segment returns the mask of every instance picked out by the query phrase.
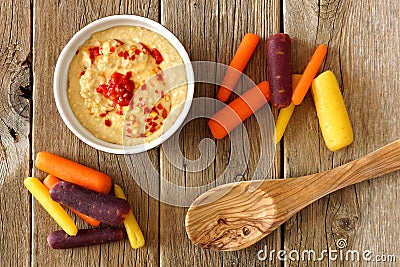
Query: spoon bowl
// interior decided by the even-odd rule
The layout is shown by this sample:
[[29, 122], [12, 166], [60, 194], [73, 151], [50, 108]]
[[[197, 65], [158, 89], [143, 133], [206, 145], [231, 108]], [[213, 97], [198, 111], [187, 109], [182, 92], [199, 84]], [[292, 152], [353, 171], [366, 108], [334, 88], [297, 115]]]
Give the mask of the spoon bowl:
[[227, 184], [213, 188], [197, 198], [190, 207], [186, 215], [185, 226], [189, 239], [196, 245], [205, 249], [224, 251], [231, 251], [245, 248], [262, 239], [303, 208], [322, 197], [328, 194], [345, 187], [371, 178], [389, 173], [400, 169], [400, 139], [363, 157], [328, 171], [301, 177], [272, 180], [256, 181], [245, 181]]

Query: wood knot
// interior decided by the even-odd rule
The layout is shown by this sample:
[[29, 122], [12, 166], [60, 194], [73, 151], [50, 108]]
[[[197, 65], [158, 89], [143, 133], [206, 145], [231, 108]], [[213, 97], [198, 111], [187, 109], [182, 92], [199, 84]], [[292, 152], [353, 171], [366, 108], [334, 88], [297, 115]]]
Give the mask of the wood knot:
[[339, 227], [344, 230], [346, 231], [350, 231], [354, 230], [356, 222], [357, 222], [358, 218], [357, 217], [351, 218], [346, 217], [338, 219]]
[[218, 220], [218, 224], [226, 224], [226, 223], [225, 219], [221, 218], [219, 219]]
[[237, 176], [236, 174], [235, 181], [236, 182], [242, 181], [246, 180], [244, 175], [242, 174], [238, 174]]
[[243, 234], [246, 236], [250, 234], [251, 233], [250, 229], [249, 229], [246, 227], [245, 226], [242, 230]]
[[19, 136], [17, 132], [12, 128], [8, 127], [9, 134], [10, 134], [16, 144], [19, 140]]
[[19, 115], [24, 118], [30, 118], [30, 112], [32, 95], [32, 91], [30, 77], [30, 71], [31, 65], [29, 60], [26, 60], [20, 67], [20, 68], [11, 75], [11, 79], [9, 87], [8, 98], [9, 105], [13, 111], [14, 111]]

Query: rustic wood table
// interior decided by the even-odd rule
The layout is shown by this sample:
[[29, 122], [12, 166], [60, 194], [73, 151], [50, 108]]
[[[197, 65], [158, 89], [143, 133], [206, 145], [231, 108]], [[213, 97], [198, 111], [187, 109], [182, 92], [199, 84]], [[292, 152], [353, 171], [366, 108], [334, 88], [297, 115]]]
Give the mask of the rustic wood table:
[[[245, 72], [256, 83], [266, 79], [265, 41], [272, 33], [285, 32], [292, 36], [293, 72], [301, 73], [317, 45], [324, 42], [330, 47], [322, 69], [331, 69], [338, 78], [354, 130], [355, 140], [349, 147], [335, 153], [328, 151], [323, 142], [311, 96], [307, 96], [303, 104], [296, 109], [281, 144], [277, 148], [273, 168], [269, 178], [294, 177], [327, 170], [362, 156], [400, 137], [399, 115], [400, 111], [400, 40], [399, 35], [400, 1], [344, 1], [280, 0], [262, 1], [173, 0], [79, 1], [17, 1], [5, 0], [0, 3], [0, 22], [2, 34], [0, 53], [1, 104], [0, 109], [0, 224], [1, 228], [0, 257], [1, 266], [271, 266], [398, 266], [400, 259], [400, 214], [397, 210], [400, 204], [400, 173], [396, 173], [348, 187], [325, 197], [300, 212], [266, 238], [249, 248], [240, 251], [223, 253], [204, 250], [192, 245], [185, 232], [184, 220], [187, 209], [162, 203], [143, 192], [133, 180], [124, 156], [100, 152], [82, 142], [68, 130], [57, 111], [53, 95], [53, 73], [58, 55], [75, 32], [96, 19], [115, 14], [133, 14], [143, 16], [159, 22], [175, 34], [185, 47], [193, 61], [203, 60], [228, 64], [243, 35], [252, 31], [261, 37], [261, 41]], [[59, 228], [22, 185], [26, 176], [42, 178], [46, 175], [38, 170], [33, 165], [36, 153], [43, 150], [50, 151], [104, 172], [125, 189], [146, 240], [146, 247], [136, 250], [131, 248], [128, 241], [69, 250], [51, 250], [46, 241], [48, 234]], [[207, 183], [224, 171], [229, 161], [230, 144], [228, 138], [216, 141], [216, 159], [207, 169], [194, 173], [180, 171], [170, 163], [160, 147], [148, 151], [153, 164], [163, 174], [174, 178], [174, 182], [189, 186], [196, 183]], [[360, 262], [325, 258], [320, 261], [311, 259], [288, 259], [280, 262], [278, 253], [262, 261], [263, 251], [295, 251], [314, 250], [318, 255], [329, 249], [360, 251]], [[204, 119], [197, 119], [186, 126], [179, 137], [185, 157], [193, 160], [200, 156], [198, 145], [203, 138], [212, 138]], [[259, 145], [260, 130], [255, 119], [251, 118], [244, 122], [252, 142], [249, 148], [243, 148], [249, 156], [245, 172], [231, 173], [244, 179], [251, 179], [260, 154]], [[197, 83], [195, 97], [216, 97], [217, 86]], [[397, 263], [369, 261], [362, 258], [361, 254], [365, 249], [392, 262], [397, 255]], [[86, 224], [75, 218], [79, 228], [86, 228]], [[139, 172], [146, 176], [146, 165]]]

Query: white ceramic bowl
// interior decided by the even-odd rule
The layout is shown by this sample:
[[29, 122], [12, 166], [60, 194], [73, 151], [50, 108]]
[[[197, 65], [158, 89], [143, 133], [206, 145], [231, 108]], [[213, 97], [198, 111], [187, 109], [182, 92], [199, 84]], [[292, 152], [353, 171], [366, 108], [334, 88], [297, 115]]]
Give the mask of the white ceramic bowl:
[[[167, 29], [158, 23], [149, 19], [132, 15], [116, 15], [96, 20], [88, 25], [75, 34], [62, 51], [58, 59], [54, 75], [54, 94], [57, 108], [64, 122], [71, 131], [81, 140], [87, 144], [99, 150], [110, 153], [121, 154], [131, 154], [143, 152], [159, 145], [173, 135], [182, 124], [189, 111], [192, 102], [194, 90], [194, 75], [192, 66], [188, 55], [185, 49], [178, 39]], [[74, 115], [69, 103], [67, 95], [68, 79], [68, 71], [70, 63], [79, 47], [94, 33], [113, 27], [122, 25], [135, 26], [141, 26], [157, 33], [165, 37], [175, 48], [184, 62], [185, 66], [188, 84], [188, 88], [187, 97], [182, 111], [173, 125], [159, 137], [147, 143], [134, 146], [126, 146], [109, 143], [97, 138], [85, 128], [80, 123]]]

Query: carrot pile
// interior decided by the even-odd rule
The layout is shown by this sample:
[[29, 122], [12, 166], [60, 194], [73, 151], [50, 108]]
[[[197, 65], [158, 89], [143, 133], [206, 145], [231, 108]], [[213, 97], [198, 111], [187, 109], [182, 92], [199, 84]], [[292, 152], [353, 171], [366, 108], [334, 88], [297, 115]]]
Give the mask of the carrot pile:
[[62, 205], [68, 207], [81, 218], [89, 224], [96, 227], [103, 223], [114, 226], [124, 223], [128, 237], [133, 248], [138, 248], [144, 246], [144, 240], [143, 235], [132, 212], [130, 205], [125, 196], [122, 192], [122, 188], [118, 187], [120, 191], [116, 192], [116, 196], [108, 194], [112, 186], [111, 178], [107, 175], [98, 171], [48, 152], [39, 152], [36, 157], [35, 164], [38, 169], [50, 173], [42, 182], [38, 178], [29, 177], [25, 179], [24, 183], [26, 187], [33, 196], [43, 207], [62, 229], [49, 235], [48, 240], [50, 247], [57, 249], [63, 249], [83, 246], [100, 244], [117, 241], [123, 239], [123, 234], [122, 229], [116, 227], [85, 229], [78, 230], [73, 220], [64, 209]]
[[[216, 139], [222, 139], [241, 123], [270, 100], [273, 106], [280, 109], [276, 124], [274, 142], [279, 143], [285, 131], [296, 106], [301, 104], [309, 89], [313, 85], [313, 95], [325, 143], [330, 150], [335, 151], [349, 145], [353, 140], [353, 134], [347, 112], [339, 88], [332, 72], [321, 75], [315, 79], [327, 53], [327, 47], [324, 43], [317, 47], [302, 74], [292, 74], [291, 57], [291, 37], [287, 34], [279, 33], [269, 37], [266, 43], [266, 52], [269, 81], [264, 81], [235, 99], [211, 117], [208, 124], [212, 134]], [[248, 33], [243, 38], [229, 66], [217, 95], [218, 100], [226, 102], [258, 44], [259, 38], [254, 34]]]

